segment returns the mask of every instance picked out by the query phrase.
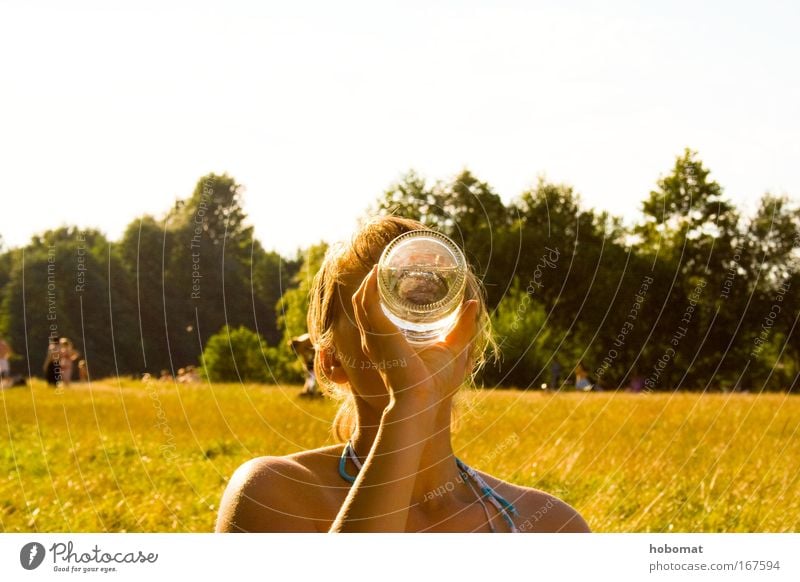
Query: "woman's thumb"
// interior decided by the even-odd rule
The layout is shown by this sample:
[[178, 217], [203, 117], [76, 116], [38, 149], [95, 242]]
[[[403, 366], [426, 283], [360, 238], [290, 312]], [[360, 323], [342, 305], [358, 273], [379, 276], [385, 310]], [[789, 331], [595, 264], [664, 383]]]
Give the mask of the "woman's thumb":
[[454, 352], [459, 355], [464, 351], [473, 339], [476, 331], [478, 302], [474, 299], [468, 301], [461, 306], [461, 311], [456, 324], [446, 337], [444, 343]]

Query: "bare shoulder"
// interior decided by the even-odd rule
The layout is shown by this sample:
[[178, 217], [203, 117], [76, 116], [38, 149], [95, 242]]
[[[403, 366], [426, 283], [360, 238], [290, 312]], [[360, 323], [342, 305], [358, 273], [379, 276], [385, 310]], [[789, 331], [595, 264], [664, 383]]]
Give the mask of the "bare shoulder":
[[591, 531], [588, 525], [579, 512], [567, 503], [557, 497], [537, 489], [513, 484], [499, 479], [488, 474], [480, 472], [488, 484], [499, 494], [509, 501], [514, 504], [520, 515], [514, 520], [520, 532], [557, 533], [587, 533]]
[[321, 448], [285, 456], [264, 456], [252, 459], [239, 466], [230, 479], [221, 499], [215, 530], [219, 532], [319, 532], [319, 525], [326, 520], [326, 484], [321, 480], [318, 465], [333, 455], [337, 446]]

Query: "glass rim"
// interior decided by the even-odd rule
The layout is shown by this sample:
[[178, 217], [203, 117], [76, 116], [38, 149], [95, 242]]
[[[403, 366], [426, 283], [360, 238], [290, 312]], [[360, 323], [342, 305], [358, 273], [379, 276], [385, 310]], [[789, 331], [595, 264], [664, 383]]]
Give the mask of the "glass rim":
[[[437, 231], [429, 229], [418, 229], [399, 234], [384, 249], [378, 261], [378, 283], [380, 298], [387, 303], [401, 308], [405, 310], [422, 314], [432, 312], [451, 303], [456, 296], [462, 294], [466, 286], [466, 275], [467, 265], [464, 253], [454, 241], [445, 235]], [[396, 247], [408, 238], [427, 237], [433, 239], [448, 249], [456, 262], [457, 276], [455, 284], [450, 286], [446, 295], [440, 300], [426, 304], [413, 303], [402, 298], [393, 296], [388, 288], [386, 280], [382, 272], [382, 267], [385, 261]]]

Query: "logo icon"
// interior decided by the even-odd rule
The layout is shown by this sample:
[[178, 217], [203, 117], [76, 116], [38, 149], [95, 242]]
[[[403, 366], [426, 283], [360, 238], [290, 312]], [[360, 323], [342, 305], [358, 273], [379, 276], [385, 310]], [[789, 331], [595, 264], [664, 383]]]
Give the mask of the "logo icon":
[[30, 542], [23, 546], [20, 552], [20, 562], [23, 568], [27, 570], [32, 570], [41, 565], [45, 557], [45, 549], [43, 545], [37, 542]]

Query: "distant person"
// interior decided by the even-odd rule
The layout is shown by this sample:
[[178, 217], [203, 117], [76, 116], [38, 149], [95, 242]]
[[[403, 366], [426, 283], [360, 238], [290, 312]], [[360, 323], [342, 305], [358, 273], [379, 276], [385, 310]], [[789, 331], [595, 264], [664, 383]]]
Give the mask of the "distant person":
[[201, 380], [200, 376], [196, 368], [192, 365], [188, 365], [185, 369], [182, 382], [185, 383], [196, 383]]
[[81, 359], [78, 363], [78, 368], [79, 382], [84, 383], [89, 382], [89, 375], [88, 370], [87, 363], [85, 359]]
[[62, 380], [62, 376], [60, 364], [60, 351], [58, 339], [51, 337], [49, 341], [46, 359], [43, 366], [46, 380], [49, 385], [56, 386], [60, 384]]
[[558, 390], [560, 386], [561, 380], [561, 375], [562, 369], [560, 364], [557, 359], [553, 359], [550, 367], [551, 381], [549, 388], [556, 390]]
[[305, 383], [303, 389], [300, 394], [302, 396], [313, 397], [317, 395], [317, 383], [314, 368], [314, 363], [316, 351], [315, 347], [311, 341], [308, 332], [299, 336], [292, 338], [290, 345], [300, 359], [305, 369], [306, 377]]
[[173, 377], [169, 371], [165, 369], [162, 369], [160, 373], [159, 380], [159, 382], [169, 382], [173, 381]]
[[630, 392], [637, 393], [641, 392], [644, 388], [644, 384], [645, 380], [643, 376], [637, 371], [639, 370], [634, 370], [631, 377], [628, 390]]
[[196, 369], [193, 365], [188, 365], [184, 368], [179, 368], [177, 376], [177, 382], [183, 384], [189, 384], [199, 382], [200, 378], [199, 374]]
[[59, 361], [61, 369], [62, 382], [66, 386], [70, 385], [73, 375], [74, 364], [80, 355], [73, 347], [72, 343], [68, 338], [62, 337], [59, 341]]
[[581, 360], [577, 365], [575, 371], [575, 384], [576, 390], [584, 391], [588, 391], [592, 390], [592, 384], [589, 378], [588, 373]]
[[10, 365], [9, 361], [12, 354], [12, 351], [9, 344], [5, 340], [4, 338], [0, 337], [0, 389], [4, 388], [7, 378], [10, 382]]

